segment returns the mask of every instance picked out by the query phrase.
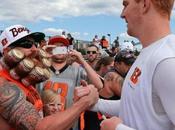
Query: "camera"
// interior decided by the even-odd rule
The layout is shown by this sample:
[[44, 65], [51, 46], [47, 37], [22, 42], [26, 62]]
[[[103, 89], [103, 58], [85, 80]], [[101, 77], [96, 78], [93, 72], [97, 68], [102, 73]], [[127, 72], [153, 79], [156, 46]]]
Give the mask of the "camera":
[[53, 56], [54, 55], [59, 54], [66, 54], [70, 51], [69, 50], [67, 47], [63, 46], [64, 47], [55, 47], [52, 51]]

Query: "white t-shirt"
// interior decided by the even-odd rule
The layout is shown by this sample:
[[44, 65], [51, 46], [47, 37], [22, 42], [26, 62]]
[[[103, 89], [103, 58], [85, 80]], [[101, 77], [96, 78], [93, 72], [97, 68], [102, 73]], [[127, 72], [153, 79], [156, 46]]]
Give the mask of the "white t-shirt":
[[107, 106], [105, 110], [104, 107], [107, 101], [100, 100], [94, 108], [94, 109], [103, 110], [103, 112], [109, 114], [111, 110], [116, 117], [119, 111], [120, 118], [123, 120], [123, 124], [118, 125], [115, 130], [129, 130], [133, 129], [140, 130], [175, 130], [175, 93], [175, 80], [173, 80], [175, 76], [175, 35], [171, 34], [161, 39], [147, 47], [143, 49], [133, 65], [130, 70], [125, 80], [122, 92], [122, 97], [120, 102], [120, 106], [118, 102], [111, 103], [112, 105], [109, 110]]

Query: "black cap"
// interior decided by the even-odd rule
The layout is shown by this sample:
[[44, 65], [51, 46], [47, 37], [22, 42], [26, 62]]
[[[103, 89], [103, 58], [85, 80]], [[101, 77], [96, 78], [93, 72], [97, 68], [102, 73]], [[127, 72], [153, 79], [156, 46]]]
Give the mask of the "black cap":
[[36, 32], [31, 34], [32, 38], [36, 41], [35, 42], [41, 43], [40, 42], [45, 39], [45, 34], [41, 32]]
[[132, 65], [136, 59], [136, 58], [133, 52], [128, 50], [123, 50], [119, 52], [115, 57], [114, 62], [123, 62], [128, 65]]

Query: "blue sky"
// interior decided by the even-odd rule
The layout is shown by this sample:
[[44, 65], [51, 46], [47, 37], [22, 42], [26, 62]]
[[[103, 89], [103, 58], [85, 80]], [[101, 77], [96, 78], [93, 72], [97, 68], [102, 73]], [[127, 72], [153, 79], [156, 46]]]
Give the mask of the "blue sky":
[[[9, 0], [1, 1], [0, 10], [0, 29], [3, 30], [4, 28], [14, 24], [21, 24], [27, 26], [30, 30], [35, 31], [41, 31], [48, 35], [59, 35], [64, 29], [67, 33], [71, 33], [75, 38], [85, 40], [92, 40], [92, 39], [96, 33], [100, 39], [102, 35], [106, 35], [106, 37], [112, 41], [114, 40], [116, 36], [119, 36], [121, 43], [125, 39], [133, 40], [138, 41], [130, 37], [126, 33], [126, 27], [125, 21], [120, 18], [120, 14], [122, 9], [122, 0], [63, 0], [36, 0], [38, 1], [32, 0], [15, 0], [13, 1]], [[175, 34], [175, 7], [173, 10], [173, 17], [171, 21], [172, 31]], [[110, 38], [105, 34], [111, 34]]]

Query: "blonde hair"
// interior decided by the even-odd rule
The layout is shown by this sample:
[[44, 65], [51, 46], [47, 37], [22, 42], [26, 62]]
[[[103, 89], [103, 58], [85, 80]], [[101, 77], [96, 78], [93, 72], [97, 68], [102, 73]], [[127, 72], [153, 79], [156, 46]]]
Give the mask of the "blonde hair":
[[[159, 13], [163, 16], [168, 16], [169, 20], [170, 18], [171, 12], [173, 7], [174, 1], [175, 0], [151, 0], [154, 6], [158, 12], [161, 12]], [[142, 0], [135, 0], [136, 2], [140, 2]]]
[[44, 104], [53, 103], [61, 103], [61, 100], [59, 94], [50, 89], [46, 89], [48, 90], [44, 90], [42, 93], [42, 96], [41, 97]]

